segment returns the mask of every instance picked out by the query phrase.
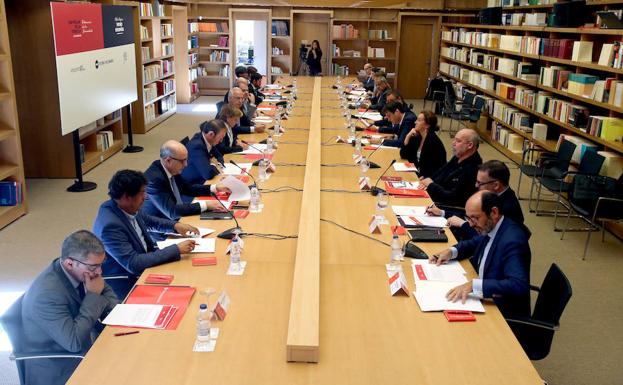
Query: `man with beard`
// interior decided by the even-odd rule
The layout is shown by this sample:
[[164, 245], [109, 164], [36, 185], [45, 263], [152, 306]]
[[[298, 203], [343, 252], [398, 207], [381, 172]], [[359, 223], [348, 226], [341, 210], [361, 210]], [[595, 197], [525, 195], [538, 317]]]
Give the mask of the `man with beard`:
[[499, 196], [491, 191], [479, 191], [469, 198], [466, 204], [466, 219], [479, 235], [469, 240], [463, 241], [452, 247], [428, 258], [430, 262], [439, 265], [453, 259], [462, 259], [469, 258], [479, 277], [469, 281], [450, 290], [446, 296], [451, 302], [461, 299], [464, 303], [469, 295], [479, 298], [492, 298], [505, 318], [530, 316], [530, 289], [529, 278], [531, 254], [526, 234], [522, 227], [505, 217], [500, 208]]

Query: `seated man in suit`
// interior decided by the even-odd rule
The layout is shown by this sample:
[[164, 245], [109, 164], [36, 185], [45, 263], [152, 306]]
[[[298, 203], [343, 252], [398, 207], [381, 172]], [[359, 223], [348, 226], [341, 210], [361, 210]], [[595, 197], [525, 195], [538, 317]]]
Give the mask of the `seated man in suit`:
[[[520, 204], [513, 190], [509, 187], [510, 171], [504, 163], [498, 160], [490, 160], [480, 165], [477, 172], [476, 187], [480, 190], [484, 190], [492, 192], [498, 195], [499, 199], [500, 209], [504, 212], [504, 216], [510, 219], [518, 225], [523, 228], [529, 238], [531, 234], [529, 230], [524, 224], [524, 218]], [[469, 239], [475, 237], [477, 234], [467, 221], [463, 219], [465, 212], [461, 210], [452, 209], [444, 210], [437, 208], [434, 205], [426, 210], [429, 215], [440, 216], [445, 216], [448, 220], [448, 224], [455, 235], [459, 239]]]
[[371, 139], [371, 142], [380, 142], [382, 145], [394, 147], [403, 147], [406, 136], [415, 125], [416, 117], [412, 112], [406, 112], [404, 104], [397, 102], [393, 102], [388, 104], [384, 107], [383, 112], [387, 119], [389, 121], [393, 124], [395, 133], [393, 139], [385, 139], [376, 141]]
[[[250, 75], [247, 67], [241, 65], [236, 67], [234, 72], [235, 78], [234, 76], [233, 82], [234, 86], [237, 86], [238, 79], [241, 78], [249, 79]], [[229, 89], [224, 96], [224, 100], [223, 98], [224, 103], [229, 103], [229, 99], [230, 91]]]
[[186, 146], [188, 150], [188, 165], [183, 170], [181, 174], [183, 180], [188, 184], [202, 184], [218, 175], [224, 163], [222, 154], [218, 151], [217, 146], [223, 139], [226, 133], [226, 128], [224, 122], [218, 119], [204, 122], [200, 125], [200, 131], [193, 136]]
[[[146, 189], [147, 196], [141, 211], [149, 215], [165, 219], [178, 220], [181, 216], [196, 215], [208, 210], [219, 211], [223, 208], [218, 202], [202, 200], [196, 203], [190, 203], [193, 197], [213, 195], [217, 192], [229, 192], [229, 188], [219, 184], [208, 185], [198, 184], [192, 185], [188, 184], [181, 178], [180, 174], [187, 164], [188, 152], [184, 145], [174, 140], [169, 140], [162, 145], [160, 151], [160, 159], [153, 162], [145, 173], [148, 183]], [[156, 238], [157, 234], [151, 234]]]
[[[55, 259], [34, 281], [22, 298], [22, 325], [24, 333], [24, 348], [27, 353], [49, 353], [86, 354], [103, 326], [97, 319], [103, 319], [119, 301], [112, 289], [107, 285], [102, 277], [102, 264], [106, 258], [103, 244], [94, 234], [85, 230], [79, 230], [68, 236], [63, 242], [60, 258]], [[79, 363], [80, 359], [64, 358], [42, 359], [25, 360], [25, 383], [31, 385], [64, 385]]]
[[500, 207], [498, 194], [488, 191], [479, 191], [469, 198], [465, 207], [467, 217], [472, 227], [480, 234], [476, 237], [465, 241], [428, 258], [438, 265], [452, 259], [462, 259], [469, 258], [479, 277], [452, 289], [446, 294], [449, 301], [465, 300], [470, 295], [480, 298], [492, 298], [505, 318], [530, 316], [530, 272], [531, 252], [525, 232], [521, 227], [505, 216]]
[[363, 87], [364, 87], [366, 91], [372, 92], [374, 90], [373, 65], [370, 63], [366, 63], [363, 68], [365, 73], [366, 78], [363, 82]]
[[248, 145], [243, 143], [238, 138], [238, 133], [236, 128], [239, 124], [240, 119], [243, 114], [239, 109], [227, 104], [223, 105], [217, 118], [223, 121], [226, 127], [226, 133], [221, 142], [217, 146], [218, 150], [223, 154], [238, 152], [242, 151], [248, 148]]
[[387, 102], [386, 101], [387, 95], [391, 92], [391, 88], [386, 78], [384, 77], [378, 77], [375, 82], [376, 88], [376, 95], [370, 99], [370, 104], [368, 105], [369, 109], [374, 110], [381, 112], [385, 106]]
[[240, 109], [243, 113], [240, 119], [240, 124], [238, 125], [237, 132], [238, 134], [261, 133], [265, 131], [265, 126], [262, 124], [257, 124], [257, 125], [252, 122], [251, 118], [244, 114], [245, 106], [245, 94], [243, 90], [238, 87], [233, 87], [229, 92], [230, 95], [229, 100], [229, 104], [234, 107]]
[[260, 105], [265, 98], [265, 96], [261, 91], [260, 93], [261, 84], [263, 77], [260, 73], [255, 72], [250, 75], [249, 92], [254, 95], [256, 105]]
[[435, 203], [447, 206], [464, 207], [467, 200], [476, 190], [475, 184], [478, 167], [482, 162], [478, 149], [480, 139], [477, 133], [471, 129], [462, 129], [455, 136], [452, 143], [453, 158], [430, 177], [421, 179], [420, 186], [426, 189], [431, 198]]
[[93, 226], [93, 231], [102, 241], [106, 251], [107, 257], [103, 264], [103, 276], [108, 277], [123, 277], [128, 279], [108, 279], [109, 283], [119, 298], [125, 298], [144, 269], [165, 263], [180, 260], [181, 254], [191, 253], [195, 245], [195, 241], [189, 240], [158, 250], [149, 232], [188, 234], [199, 234], [198, 230], [190, 225], [151, 216], [140, 211], [145, 199], [147, 180], [142, 172], [130, 170], [119, 170], [112, 178], [108, 186], [111, 199], [103, 203], [100, 207]]
[[[367, 129], [381, 133], [391, 133], [395, 134], [393, 125], [388, 119], [384, 117], [383, 119], [375, 121]], [[412, 112], [398, 90], [393, 90], [387, 94], [386, 100], [386, 104], [394, 102], [398, 102], [404, 105], [405, 112]]]

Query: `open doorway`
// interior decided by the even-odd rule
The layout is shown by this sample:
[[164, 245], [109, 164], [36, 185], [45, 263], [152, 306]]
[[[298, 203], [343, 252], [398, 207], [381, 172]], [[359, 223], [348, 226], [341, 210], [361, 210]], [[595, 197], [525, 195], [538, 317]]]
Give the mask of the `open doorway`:
[[302, 11], [293, 11], [293, 22], [294, 26], [293, 31], [293, 73], [303, 74], [301, 62], [303, 62], [308, 48], [307, 44], [311, 44], [313, 40], [318, 40], [321, 49], [323, 53], [321, 61], [322, 71], [323, 76], [331, 74], [329, 44], [330, 40], [329, 35], [329, 31], [331, 11], [312, 11], [304, 10]]
[[269, 10], [230, 9], [230, 17], [234, 25], [233, 45], [234, 61], [234, 67], [240, 65], [257, 67], [259, 73], [266, 75], [269, 71], [269, 58], [268, 54], [270, 51], [270, 32], [269, 27], [270, 15]]

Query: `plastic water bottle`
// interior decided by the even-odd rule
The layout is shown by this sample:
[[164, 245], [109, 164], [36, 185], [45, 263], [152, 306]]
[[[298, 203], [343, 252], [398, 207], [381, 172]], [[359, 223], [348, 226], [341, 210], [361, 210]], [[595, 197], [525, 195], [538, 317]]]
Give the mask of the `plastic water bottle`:
[[274, 149], [274, 143], [273, 138], [271, 133], [269, 133], [269, 135], [266, 140], [266, 152], [269, 153], [273, 151]]
[[400, 262], [402, 255], [402, 247], [398, 236], [395, 232], [391, 243], [391, 247], [390, 264], [393, 270], [400, 270], [401, 266]]
[[259, 179], [260, 181], [264, 181], [268, 180], [267, 167], [268, 169], [268, 162], [267, 160], [263, 158], [264, 159], [260, 159], [259, 164]]
[[200, 304], [197, 319], [197, 324], [196, 339], [198, 343], [209, 343], [211, 338], [210, 334], [211, 328], [211, 313], [208, 309], [206, 304]]
[[260, 195], [259, 190], [254, 185], [251, 189], [250, 194], [250, 200], [249, 211], [255, 213], [260, 211]]
[[355, 156], [358, 157], [362, 155], [362, 147], [361, 138], [359, 137], [358, 136], [355, 140]]
[[239, 244], [238, 235], [236, 235], [232, 240], [230, 247], [230, 265], [233, 271], [239, 271], [240, 269], [240, 261], [241, 249]]
[[355, 141], [356, 137], [356, 132], [355, 123], [351, 120], [349, 123], [349, 141]]

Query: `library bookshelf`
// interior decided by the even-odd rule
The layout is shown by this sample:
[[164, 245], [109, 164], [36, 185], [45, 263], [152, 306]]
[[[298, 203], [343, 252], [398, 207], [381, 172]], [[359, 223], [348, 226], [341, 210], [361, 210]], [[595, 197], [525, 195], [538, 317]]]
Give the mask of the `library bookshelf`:
[[280, 76], [292, 73], [292, 65], [293, 59], [292, 55], [297, 54], [293, 49], [292, 40], [292, 26], [293, 28], [291, 9], [287, 7], [273, 7], [271, 13], [271, 49], [270, 72], [267, 81], [274, 82]]
[[20, 139], [20, 135], [15, 96], [15, 87], [13, 75], [9, 37], [4, 4], [4, 0], [0, 0], [0, 109], [1, 113], [0, 124], [0, 182], [15, 182], [21, 186], [21, 196], [16, 205], [0, 206], [0, 228], [3, 228], [27, 212], [24, 171]]

